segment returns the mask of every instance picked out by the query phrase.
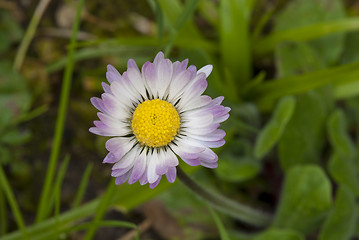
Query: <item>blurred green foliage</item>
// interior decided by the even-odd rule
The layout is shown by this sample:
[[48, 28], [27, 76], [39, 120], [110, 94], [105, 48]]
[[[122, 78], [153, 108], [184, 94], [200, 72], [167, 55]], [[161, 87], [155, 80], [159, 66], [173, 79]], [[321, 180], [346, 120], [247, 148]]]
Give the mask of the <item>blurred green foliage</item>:
[[[45, 15], [38, 29], [29, 29], [37, 32], [20, 73], [13, 70], [12, 61], [32, 13], [30, 8], [22, 21], [13, 17], [12, 10], [0, 10], [0, 165], [15, 169], [21, 169], [12, 158], [17, 152], [16, 147], [22, 145], [22, 150], [32, 145], [31, 170], [27, 158], [23, 162], [27, 169], [36, 173], [35, 160], [51, 138], [42, 136], [42, 128], [53, 129], [56, 116], [51, 118], [51, 113], [56, 112], [61, 91], [58, 86], [65, 67], [69, 65], [74, 68], [73, 94], [67, 96], [70, 104], [61, 155], [70, 154], [54, 172], [46, 215], [52, 216], [27, 227], [26, 232], [31, 239], [55, 239], [60, 236], [70, 236], [84, 229], [90, 229], [89, 239], [101, 226], [118, 226], [134, 228], [134, 224], [124, 221], [109, 222], [101, 219], [111, 206], [132, 221], [131, 215], [126, 214], [157, 195], [176, 218], [187, 239], [292, 240], [316, 239], [325, 240], [348, 240], [359, 238], [358, 206], [359, 186], [358, 170], [359, 124], [359, 6], [348, 0], [218, 0], [162, 0], [106, 2], [87, 0], [78, 39], [76, 43], [72, 64], [67, 56], [68, 42], [52, 36], [49, 28], [56, 28], [61, 23]], [[104, 181], [108, 181], [110, 175], [98, 165], [104, 155], [104, 149], [98, 150], [97, 144], [103, 148], [104, 138], [89, 137], [87, 130], [96, 113], [87, 99], [100, 93], [106, 64], [111, 63], [123, 71], [129, 58], [134, 58], [139, 66], [151, 59], [161, 49], [171, 60], [188, 60], [199, 68], [207, 64], [214, 64], [214, 70], [208, 81], [207, 94], [213, 97], [220, 95], [225, 97], [224, 105], [231, 107], [231, 118], [222, 125], [226, 132], [226, 145], [215, 151], [219, 156], [219, 167], [213, 170], [181, 166], [205, 187], [222, 193], [233, 199], [272, 214], [274, 220], [262, 230], [232, 219], [226, 212], [219, 214], [210, 209], [182, 186], [163, 181], [153, 191], [138, 184], [130, 185], [124, 184], [115, 189], [108, 187], [104, 198], [99, 197], [89, 202], [85, 195], [90, 186], [97, 186], [96, 195], [105, 192]], [[3, 240], [20, 239], [26, 235], [20, 223], [17, 228], [13, 222], [22, 223], [21, 215], [17, 214], [14, 221], [8, 221], [17, 203], [21, 211], [27, 203], [20, 201], [15, 203], [3, 186], [0, 190], [0, 235]], [[85, 170], [75, 169], [78, 183], [64, 184], [74, 161]], [[9, 174], [10, 185], [16, 192], [17, 174]], [[45, 111], [38, 108], [45, 105], [50, 105], [50, 111], [41, 116], [42, 124], [35, 118]], [[59, 1], [74, 11], [78, 6], [72, 1]], [[19, 188], [39, 188], [39, 179]], [[77, 226], [77, 222], [95, 215], [93, 222]], [[69, 189], [74, 197], [67, 196], [67, 202], [60, 202]], [[59, 6], [53, 6], [47, 11], [59, 14]], [[94, 161], [95, 171], [85, 165]], [[62, 212], [61, 204], [66, 205], [69, 211]], [[40, 141], [28, 146], [30, 139]], [[29, 199], [36, 203], [39, 199], [35, 196]], [[47, 165], [47, 160], [42, 160], [40, 166]], [[218, 234], [212, 229], [218, 227]], [[32, 222], [32, 216], [26, 222]]]

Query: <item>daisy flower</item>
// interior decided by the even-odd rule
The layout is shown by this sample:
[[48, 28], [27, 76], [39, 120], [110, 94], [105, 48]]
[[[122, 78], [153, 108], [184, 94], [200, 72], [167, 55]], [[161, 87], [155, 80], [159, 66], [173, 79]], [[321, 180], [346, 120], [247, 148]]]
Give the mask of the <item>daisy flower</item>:
[[166, 175], [169, 182], [174, 182], [176, 175], [176, 167], [179, 163], [178, 157], [191, 166], [201, 165], [210, 168], [218, 167], [217, 161], [219, 157], [210, 149], [222, 146], [225, 142], [224, 140], [225, 132], [217, 127], [229, 117], [230, 108], [222, 106], [223, 96], [213, 99], [206, 95], [202, 95], [207, 87], [207, 78], [212, 70], [212, 65], [208, 65], [198, 70], [192, 65], [187, 68], [188, 60], [172, 62], [164, 57], [163, 53], [159, 52], [153, 62], [146, 62], [140, 71], [134, 60], [130, 59], [127, 65], [127, 70], [122, 75], [112, 66], [108, 64], [106, 76], [109, 84], [102, 83], [104, 91], [100, 98], [95, 97], [91, 98], [92, 104], [100, 111], [97, 115], [101, 121], [94, 121], [95, 126], [89, 129], [93, 134], [112, 137], [104, 144], [109, 152], [102, 162], [113, 164], [111, 176], [116, 177], [116, 184], [121, 184], [127, 181], [131, 184], [137, 181], [142, 185], [149, 183], [151, 189], [157, 186], [162, 176]]

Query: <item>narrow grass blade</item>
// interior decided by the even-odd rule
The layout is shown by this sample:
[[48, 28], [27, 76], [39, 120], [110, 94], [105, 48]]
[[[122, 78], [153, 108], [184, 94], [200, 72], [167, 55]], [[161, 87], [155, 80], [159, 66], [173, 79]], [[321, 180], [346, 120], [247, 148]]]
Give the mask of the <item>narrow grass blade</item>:
[[[129, 222], [121, 221], [109, 220], [111, 221], [101, 221], [98, 226], [99, 228], [106, 227], [119, 227], [126, 228], [135, 229], [138, 227], [134, 224]], [[62, 233], [69, 234], [73, 232], [75, 232], [88, 229], [91, 225], [91, 223], [83, 223], [66, 229], [62, 229]], [[56, 239], [56, 234], [53, 233], [55, 232], [48, 232], [46, 233], [38, 236], [32, 239], [33, 240], [41, 240]]]
[[60, 196], [61, 190], [61, 186], [66, 173], [67, 168], [69, 163], [70, 158], [67, 154], [63, 162], [60, 167], [59, 171], [58, 171], [56, 179], [52, 189], [53, 189], [52, 194], [51, 192], [50, 200], [47, 204], [47, 208], [46, 213], [47, 217], [51, 213], [54, 205], [55, 205], [54, 214], [55, 212], [55, 218], [58, 214], [56, 207], [56, 204], [59, 204], [60, 200], [58, 199]]
[[51, 0], [40, 0], [33, 15], [29, 25], [23, 38], [16, 54], [13, 68], [18, 71], [21, 67], [25, 58], [28, 48], [35, 34], [38, 25], [42, 17], [42, 16]]
[[297, 94], [305, 92], [309, 90], [314, 89], [319, 87], [330, 83], [335, 86], [339, 86], [345, 84], [355, 81], [359, 79], [359, 63], [354, 63], [321, 70], [296, 76], [285, 77], [275, 80], [269, 80], [264, 83], [254, 87], [248, 96], [253, 96], [257, 102], [264, 103], [274, 99], [289, 95]]
[[[118, 56], [122, 55], [124, 56], [129, 54], [134, 52], [133, 51], [141, 52], [142, 54], [145, 52], [153, 52], [153, 47], [157, 46], [157, 42], [154, 39], [149, 42], [145, 42], [152, 48], [146, 47], [136, 46], [136, 42], [129, 43], [132, 38], [128, 39], [116, 39], [119, 43], [115, 46], [113, 46], [113, 43], [103, 46], [99, 46], [86, 48], [75, 51], [73, 58], [74, 63], [83, 60], [105, 56]], [[47, 73], [51, 73], [63, 69], [67, 65], [69, 60], [68, 57], [64, 57], [48, 65], [46, 68]], [[117, 46], [123, 44], [125, 46]], [[130, 47], [135, 46], [137, 47]]]
[[254, 42], [255, 48], [253, 48], [253, 53], [256, 58], [260, 57], [273, 51], [278, 43], [286, 41], [303, 42], [319, 38], [328, 35], [336, 33], [343, 32], [354, 31], [359, 29], [359, 17], [353, 17], [346, 19], [328, 22], [314, 24], [312, 25], [284, 31], [276, 32], [269, 35], [264, 38]]
[[73, 27], [69, 50], [68, 55], [68, 60], [65, 71], [63, 81], [61, 92], [59, 109], [55, 129], [54, 140], [49, 161], [49, 163], [43, 188], [40, 200], [36, 217], [36, 222], [39, 222], [46, 218], [46, 209], [47, 203], [50, 199], [51, 186], [53, 183], [53, 179], [55, 174], [56, 166], [60, 149], [65, 122], [68, 103], [72, 78], [73, 68], [74, 68], [73, 57], [76, 43], [77, 35], [79, 29], [80, 21], [80, 17], [84, 4], [84, 0], [80, 0], [78, 3], [76, 15]]
[[7, 216], [6, 203], [4, 193], [2, 188], [0, 188], [0, 236], [2, 236], [6, 234], [7, 230]]
[[91, 225], [88, 229], [84, 238], [84, 240], [92, 240], [98, 228], [101, 221], [107, 210], [111, 205], [113, 196], [115, 191], [118, 186], [115, 183], [115, 179], [112, 179], [109, 184], [107, 188], [106, 192], [101, 199], [101, 200], [96, 211], [93, 221], [92, 220]]
[[168, 56], [169, 53], [172, 48], [173, 45], [175, 40], [177, 37], [179, 31], [193, 14], [198, 5], [200, 0], [189, 0], [191, 1], [186, 1], [184, 8], [179, 16], [175, 22], [174, 25], [173, 29], [166, 47], [165, 48], [164, 52], [165, 56]]
[[91, 164], [88, 164], [83, 175], [78, 189], [76, 195], [74, 199], [75, 199], [73, 204], [73, 208], [75, 208], [79, 206], [80, 205], [84, 195], [86, 188], [87, 188], [90, 176], [91, 173], [93, 168], [93, 163], [89, 163]]
[[19, 207], [17, 203], [14, 195], [11, 189], [11, 187], [6, 177], [5, 172], [4, 173], [1, 163], [0, 165], [0, 185], [2, 190], [6, 196], [9, 204], [14, 215], [17, 224], [21, 232], [22, 239], [29, 239], [26, 229], [24, 220], [20, 211]]
[[[184, 13], [183, 7], [180, 1], [178, 0], [157, 0], [167, 20], [166, 22], [168, 22], [172, 28], [171, 30], [175, 29], [176, 24], [181, 24], [179, 23], [183, 20], [178, 20], [184, 18], [179, 16]], [[182, 28], [182, 32], [184, 32], [186, 36], [191, 36], [191, 38], [196, 39], [201, 37], [201, 34], [193, 23], [188, 21], [189, 22], [186, 22]], [[188, 3], [192, 1], [193, 0], [190, 0], [186, 1], [187, 7], [188, 5], [193, 3]], [[192, 2], [196, 2], [199, 0], [195, 0]]]
[[209, 212], [210, 210], [211, 215], [215, 222], [220, 234], [221, 240], [230, 240], [229, 236], [221, 220], [215, 211], [209, 206], [208, 205]]
[[148, 0], [154, 12], [156, 17], [157, 35], [159, 46], [161, 46], [163, 41], [164, 27], [164, 19], [162, 10], [157, 0]]

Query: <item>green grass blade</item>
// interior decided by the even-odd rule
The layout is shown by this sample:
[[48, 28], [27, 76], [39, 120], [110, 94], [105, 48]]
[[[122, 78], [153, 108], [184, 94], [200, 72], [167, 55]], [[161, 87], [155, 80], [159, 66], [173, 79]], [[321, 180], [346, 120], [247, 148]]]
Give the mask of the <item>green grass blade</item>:
[[[48, 219], [41, 222], [28, 227], [27, 230], [32, 240], [43, 234], [51, 232], [56, 228], [56, 225], [58, 225], [59, 229], [66, 229], [66, 227], [70, 227], [75, 222], [85, 218], [91, 216], [96, 209], [98, 205], [100, 200], [96, 199], [84, 205], [70, 211], [62, 214], [59, 216], [57, 221], [53, 218]], [[0, 240], [16, 240], [21, 239], [21, 232], [17, 231], [5, 235]]]
[[[158, 45], [155, 38], [148, 42], [144, 41], [142, 43], [146, 43], [150, 46], [152, 46], [152, 48], [146, 47], [141, 47], [139, 46], [131, 48], [131, 46], [136, 46], [136, 42], [135, 39], [130, 38], [128, 39], [117, 39], [118, 44], [122, 44], [125, 46], [114, 46], [110, 44], [106, 46], [99, 46], [88, 48], [86, 48], [75, 51], [73, 58], [73, 61], [76, 62], [83, 60], [105, 56], [118, 56], [123, 55], [123, 56], [127, 55], [134, 50], [142, 53], [151, 50], [152, 53], [154, 47]], [[47, 73], [51, 73], [63, 69], [68, 63], [68, 57], [64, 57], [48, 65], [46, 68]], [[135, 42], [131, 42], [132, 39]]]
[[80, 22], [80, 17], [84, 4], [84, 0], [80, 0], [78, 4], [76, 15], [73, 27], [72, 32], [68, 55], [68, 61], [65, 70], [61, 92], [59, 109], [58, 112], [58, 116], [56, 122], [54, 138], [54, 142], [51, 150], [51, 154], [49, 159], [49, 163], [43, 188], [40, 200], [36, 217], [36, 222], [39, 222], [46, 218], [46, 205], [50, 198], [51, 185], [53, 184], [53, 179], [55, 174], [56, 166], [60, 149], [65, 122], [66, 115], [69, 98], [70, 89], [72, 78], [73, 69], [74, 67], [73, 58]]
[[[175, 28], [176, 24], [179, 24], [180, 15], [184, 13], [182, 3], [178, 0], [157, 0], [167, 20], [167, 21], [172, 28]], [[181, 31], [185, 33], [184, 36], [189, 36], [194, 39], [201, 38], [201, 35], [198, 30], [192, 22], [188, 21], [183, 26]], [[187, 6], [192, 3], [188, 3], [193, 0], [187, 0], [186, 2]]]
[[[110, 220], [108, 221], [101, 221], [98, 226], [99, 228], [106, 227], [118, 227], [135, 229], [138, 227], [134, 224], [129, 222], [122, 221]], [[69, 234], [73, 232], [75, 232], [88, 229], [91, 225], [91, 223], [83, 223], [66, 229], [62, 229], [62, 233]], [[34, 240], [41, 240], [56, 239], [56, 234], [53, 233], [55, 232], [48, 232], [31, 239]]]
[[223, 67], [228, 69], [232, 77], [240, 85], [250, 80], [252, 68], [251, 65], [252, 60], [251, 57], [251, 46], [249, 36], [249, 21], [248, 17], [249, 11], [245, 0], [222, 0], [220, 3], [220, 50], [222, 58]]
[[104, 215], [105, 215], [106, 211], [111, 205], [113, 196], [114, 196], [115, 191], [118, 186], [115, 183], [115, 178], [110, 181], [110, 182], [107, 188], [106, 192], [101, 199], [101, 200], [96, 211], [95, 216], [92, 222], [90, 227], [88, 229], [84, 238], [84, 240], [89, 240], [93, 239], [94, 236]]
[[53, 206], [55, 205], [54, 214], [55, 212], [55, 218], [57, 217], [59, 212], [57, 210], [59, 209], [56, 209], [56, 204], [59, 204], [60, 200], [58, 198], [60, 197], [61, 193], [61, 189], [62, 183], [66, 173], [67, 168], [69, 163], [70, 157], [67, 155], [66, 155], [62, 164], [61, 165], [56, 178], [55, 182], [53, 186], [53, 191], [51, 194], [50, 200], [47, 204], [47, 214], [45, 215], [50, 215]]
[[156, 16], [157, 35], [159, 46], [161, 46], [163, 41], [164, 27], [164, 19], [162, 10], [157, 0], [148, 0], [148, 1], [152, 7]]
[[6, 203], [4, 193], [2, 188], [0, 188], [0, 236], [5, 235], [7, 231], [7, 218]]
[[169, 53], [172, 48], [173, 45], [175, 40], [177, 37], [179, 31], [193, 14], [198, 5], [200, 1], [201, 0], [189, 0], [187, 1], [186, 2], [184, 8], [179, 16], [175, 22], [172, 31], [171, 35], [167, 44], [164, 51], [165, 56], [168, 56]]
[[209, 206], [207, 206], [211, 214], [211, 215], [215, 222], [220, 234], [221, 240], [230, 240], [229, 236], [221, 220], [216, 212]]
[[26, 229], [24, 221], [18, 205], [16, 201], [15, 197], [11, 189], [11, 187], [6, 177], [5, 172], [4, 173], [1, 163], [0, 165], [0, 185], [2, 190], [6, 196], [15, 218], [17, 224], [21, 232], [22, 239], [29, 239]]
[[346, 19], [328, 22], [314, 24], [312, 25], [284, 31], [276, 32], [269, 35], [264, 38], [259, 40], [254, 43], [253, 53], [255, 57], [260, 57], [273, 51], [278, 44], [285, 41], [304, 42], [322, 37], [331, 34], [343, 32], [354, 31], [359, 29], [359, 17], [353, 17]]
[[218, 9], [213, 1], [201, 1], [199, 5], [199, 10], [202, 15], [214, 28], [218, 30], [219, 28], [219, 14]]
[[[63, 231], [72, 227], [80, 221], [94, 214], [99, 207], [101, 197], [98, 198], [71, 210], [60, 214], [57, 221], [53, 218], [48, 219], [30, 226], [28, 226], [27, 230], [31, 238], [32, 239], [36, 239], [40, 236], [46, 233], [52, 232], [56, 225]], [[109, 206], [116, 205], [128, 211], [136, 207], [174, 185], [166, 181], [162, 181], [155, 189], [149, 189], [139, 184], [138, 182], [132, 185], [124, 184], [118, 187], [113, 198]], [[21, 239], [21, 231], [14, 231], [16, 232], [9, 233], [1, 238], [1, 240], [16, 240]], [[188, 172], [192, 172], [197, 169], [183, 163], [183, 167]]]
[[309, 90], [314, 89], [319, 87], [330, 83], [335, 86], [339, 86], [345, 84], [358, 80], [359, 74], [359, 63], [353, 63], [308, 73], [297, 76], [293, 76], [285, 77], [275, 80], [270, 80], [253, 88], [248, 96], [254, 96], [256, 101], [264, 104], [269, 101], [278, 98], [288, 95], [303, 93]]
[[58, 229], [59, 224], [59, 220], [58, 218], [60, 213], [61, 199], [61, 188], [67, 169], [70, 160], [70, 156], [68, 155], [66, 155], [64, 160], [62, 164], [58, 173], [56, 181], [55, 181], [53, 197], [54, 200], [50, 202], [54, 202], [54, 216], [57, 224], [56, 225], [56, 233], [57, 239], [60, 234], [61, 233], [59, 227]]
[[75, 199], [73, 204], [73, 208], [75, 208], [79, 206], [80, 205], [84, 195], [86, 188], [87, 188], [90, 176], [91, 173], [93, 168], [93, 163], [89, 163], [91, 164], [88, 164], [83, 175], [78, 189], [76, 195], [74, 199]]
[[37, 6], [33, 16], [32, 17], [28, 27], [26, 31], [25, 35], [22, 40], [16, 54], [13, 68], [18, 71], [21, 67], [25, 58], [28, 48], [35, 34], [37, 27], [44, 12], [51, 0], [41, 0]]

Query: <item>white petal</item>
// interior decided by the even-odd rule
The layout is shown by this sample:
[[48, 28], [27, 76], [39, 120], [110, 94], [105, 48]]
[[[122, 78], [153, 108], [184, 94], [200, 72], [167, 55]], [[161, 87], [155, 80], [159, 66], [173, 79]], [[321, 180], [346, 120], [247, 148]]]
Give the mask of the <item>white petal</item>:
[[171, 83], [169, 87], [169, 95], [168, 100], [172, 102], [176, 102], [181, 96], [186, 86], [195, 78], [196, 74], [196, 69], [194, 66], [190, 66], [188, 69], [180, 73], [175, 76], [173, 76]]
[[211, 73], [213, 69], [213, 66], [211, 65], [207, 65], [198, 70], [198, 73], [202, 73], [201, 72], [205, 73], [206, 77], [208, 77]]
[[[139, 70], [132, 68], [131, 68], [127, 70], [127, 76], [133, 86], [133, 88], [137, 90], [142, 97], [146, 98], [146, 89], [144, 81], [142, 78], [142, 76]], [[139, 97], [138, 95], [137, 97]]]
[[135, 146], [128, 152], [122, 158], [122, 159], [115, 164], [113, 165], [112, 170], [124, 168], [135, 165], [134, 164], [136, 159], [138, 159], [140, 149], [139, 149], [138, 145], [136, 146]]
[[178, 104], [178, 108], [180, 112], [188, 111], [193, 109], [200, 108], [208, 104], [212, 100], [209, 96], [205, 95], [204, 95], [197, 97], [191, 100], [193, 101], [187, 101], [186, 105]]
[[108, 140], [105, 145], [106, 149], [113, 154], [116, 159], [119, 160], [128, 152], [129, 152], [132, 147], [134, 146], [135, 140], [127, 137], [115, 137]]
[[157, 181], [159, 177], [159, 176], [156, 172], [156, 168], [159, 162], [158, 157], [157, 151], [155, 149], [154, 152], [147, 156], [149, 157], [148, 163], [147, 174], [148, 181], [149, 183], [153, 183]]
[[157, 98], [157, 70], [155, 64], [154, 64], [150, 62], [146, 62], [142, 67], [142, 77], [145, 81], [149, 94], [156, 98]]
[[171, 80], [172, 76], [172, 70], [173, 72], [172, 66], [172, 62], [168, 59], [164, 59], [159, 62], [157, 66], [157, 85], [156, 83], [158, 93], [158, 97], [161, 99], [163, 99], [166, 91]]
[[147, 162], [146, 158], [146, 154], [144, 150], [139, 156], [135, 163], [133, 167], [132, 173], [129, 179], [129, 184], [131, 184], [135, 182], [140, 180], [140, 179], [143, 175], [145, 173]]

